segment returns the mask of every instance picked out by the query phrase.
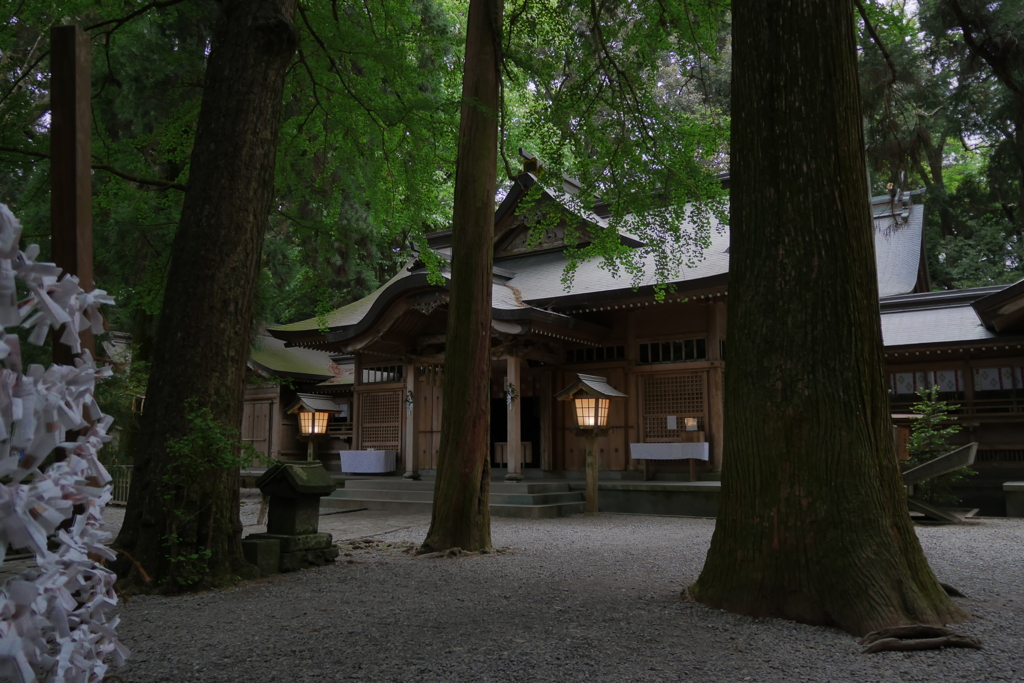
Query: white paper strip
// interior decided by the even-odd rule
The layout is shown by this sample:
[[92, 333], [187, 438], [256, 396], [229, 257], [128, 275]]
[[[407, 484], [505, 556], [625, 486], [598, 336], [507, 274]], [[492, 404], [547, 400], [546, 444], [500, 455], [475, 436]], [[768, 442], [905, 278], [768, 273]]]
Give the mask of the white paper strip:
[[[39, 250], [36, 244], [18, 252], [21, 225], [6, 207], [0, 203], [0, 366], [0, 478], [7, 483], [0, 484], [0, 566], [11, 549], [27, 549], [35, 555], [36, 566], [0, 585], [0, 680], [27, 683], [34, 680], [73, 683], [99, 681], [106, 675], [108, 654], [119, 666], [129, 654], [116, 637], [114, 575], [96, 560], [115, 556], [105, 545], [110, 536], [102, 530], [102, 510], [111, 497], [110, 476], [98, 459], [98, 450], [110, 439], [111, 418], [102, 414], [94, 398], [95, 379], [110, 376], [110, 368], [97, 369], [87, 353], [73, 367], [32, 365], [23, 375], [20, 340], [4, 328], [20, 325], [31, 330], [29, 341], [40, 345], [51, 330], [65, 325], [61, 341], [80, 353], [80, 330], [103, 331], [99, 305], [114, 303], [102, 290], [85, 293], [72, 276], [59, 279], [60, 270], [52, 264], [35, 262]], [[39, 468], [58, 444], [67, 449], [67, 459]], [[88, 428], [88, 433], [73, 442], [61, 443], [66, 430]], [[17, 279], [23, 282], [32, 296], [18, 303], [15, 286]]]

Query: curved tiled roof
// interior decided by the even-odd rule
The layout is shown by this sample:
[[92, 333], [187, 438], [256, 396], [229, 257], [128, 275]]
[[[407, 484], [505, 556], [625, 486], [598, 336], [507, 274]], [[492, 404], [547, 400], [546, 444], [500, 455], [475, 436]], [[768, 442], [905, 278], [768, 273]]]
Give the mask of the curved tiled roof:
[[329, 354], [325, 352], [299, 348], [286, 347], [284, 341], [272, 337], [261, 335], [255, 340], [250, 349], [250, 362], [273, 374], [306, 377], [312, 379], [327, 379], [333, 376], [329, 368], [331, 361]]
[[994, 339], [997, 336], [985, 328], [973, 308], [969, 304], [960, 306], [884, 312], [881, 317], [883, 341], [886, 348], [929, 344], [944, 344]]
[[[396, 275], [368, 296], [333, 311], [326, 315], [327, 326], [332, 329], [348, 325], [361, 320], [370, 310], [381, 294], [387, 290], [393, 284], [412, 275], [407, 268], [402, 268]], [[319, 329], [319, 321], [316, 317], [284, 325], [275, 326], [269, 330], [272, 334], [278, 332], [298, 332], [315, 331]]]
[[1021, 287], [1022, 281], [1012, 285], [1007, 285], [914, 294], [892, 297], [881, 301], [881, 324], [884, 343], [887, 349], [904, 347], [969, 345], [973, 343], [1016, 341], [1020, 336], [1019, 332], [1000, 333], [987, 329], [977, 309], [977, 303], [1012, 295], [1014, 288]]
[[920, 205], [912, 205], [905, 224], [896, 224], [891, 216], [875, 217], [875, 248], [879, 293], [880, 297], [894, 296], [913, 292], [917, 281], [922, 251], [924, 206]]
[[[580, 264], [568, 289], [563, 284], [562, 279], [568, 260], [560, 250], [503, 258], [495, 263], [496, 267], [511, 274], [511, 279], [500, 278], [493, 286], [493, 308], [505, 318], [514, 317], [515, 311], [584, 301], [593, 296], [636, 296], [631, 275], [622, 271], [617, 274], [605, 267], [599, 258], [591, 259]], [[911, 293], [917, 284], [921, 257], [923, 206], [899, 205], [902, 215], [892, 216], [892, 204], [874, 204], [876, 261], [880, 297]], [[674, 268], [667, 279], [679, 290], [684, 291], [726, 285], [729, 267], [729, 228], [712, 219], [709, 244], [694, 263]], [[378, 316], [389, 304], [389, 300], [425, 278], [421, 272], [411, 273], [411, 263], [371, 295], [328, 314], [327, 319], [334, 340], [354, 334], [369, 322], [368, 315]], [[319, 327], [317, 319], [311, 319], [270, 329], [271, 333], [284, 338], [292, 337], [297, 333], [315, 334]], [[656, 285], [655, 256], [649, 255], [643, 259], [645, 267], [638, 286], [645, 288]], [[416, 281], [401, 282], [412, 276]]]
[[[538, 305], [546, 305], [558, 299], [619, 291], [632, 293], [632, 277], [620, 269], [618, 274], [612, 272], [603, 265], [600, 259], [591, 259], [580, 264], [573, 278], [571, 287], [567, 290], [561, 281], [568, 260], [562, 252], [550, 252], [542, 254], [527, 255], [499, 261], [502, 268], [515, 272], [515, 276], [506, 284], [520, 290], [524, 301]], [[711, 232], [711, 244], [703, 251], [703, 257], [695, 262], [692, 267], [681, 266], [670, 276], [669, 281], [684, 289], [696, 286], [699, 281], [716, 276], [727, 275], [729, 266], [729, 237], [727, 229], [713, 221]], [[644, 258], [645, 272], [639, 283], [640, 288], [656, 284], [654, 256]]]

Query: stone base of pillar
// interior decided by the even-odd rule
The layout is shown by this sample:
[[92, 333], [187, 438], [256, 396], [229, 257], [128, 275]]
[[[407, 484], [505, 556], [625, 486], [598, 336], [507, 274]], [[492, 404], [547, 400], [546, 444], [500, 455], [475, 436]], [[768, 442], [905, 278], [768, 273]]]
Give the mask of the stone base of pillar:
[[511, 472], [505, 475], [505, 481], [517, 482], [522, 481], [524, 478], [521, 472]]

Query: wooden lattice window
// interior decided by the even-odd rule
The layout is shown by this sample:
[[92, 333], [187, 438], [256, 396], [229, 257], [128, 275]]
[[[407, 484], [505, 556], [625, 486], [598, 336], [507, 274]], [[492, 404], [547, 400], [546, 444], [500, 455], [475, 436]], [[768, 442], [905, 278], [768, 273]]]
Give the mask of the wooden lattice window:
[[361, 449], [399, 450], [401, 439], [401, 421], [402, 391], [386, 391], [360, 394], [359, 416]]
[[[707, 372], [695, 372], [668, 376], [656, 375], [645, 377], [643, 385], [643, 409], [644, 437], [645, 441], [679, 438], [684, 430], [685, 417], [696, 418], [698, 430], [704, 431], [707, 418]], [[672, 421], [668, 417], [675, 418], [676, 429], [669, 429]]]
[[399, 365], [390, 365], [392, 366], [368, 367], [362, 369], [361, 376], [361, 384], [384, 383], [398, 382], [402, 380], [403, 374], [403, 366]]
[[707, 345], [705, 337], [681, 340], [643, 343], [638, 346], [639, 355], [638, 364], [649, 364], [706, 360], [707, 356]]

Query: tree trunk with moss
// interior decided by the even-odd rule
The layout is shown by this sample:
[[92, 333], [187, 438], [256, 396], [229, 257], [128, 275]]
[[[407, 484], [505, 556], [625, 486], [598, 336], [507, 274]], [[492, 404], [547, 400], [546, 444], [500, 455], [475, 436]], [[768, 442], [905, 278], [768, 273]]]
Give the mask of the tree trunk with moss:
[[811, 624], [833, 625], [855, 634], [908, 623], [940, 624], [969, 618], [944, 592], [927, 563], [910, 519], [893, 443], [885, 381], [872, 225], [868, 201], [856, 63], [853, 4], [848, 0], [826, 3], [803, 0], [737, 0], [733, 7], [733, 96], [729, 341], [721, 508], [708, 557], [692, 593], [703, 604], [751, 616], [785, 618]]
[[[298, 41], [293, 22], [297, 0], [224, 0], [207, 66], [203, 96], [180, 224], [173, 244], [167, 286], [153, 346], [151, 371], [124, 525], [114, 545], [132, 555], [161, 588], [171, 589], [226, 584], [257, 571], [242, 558], [239, 495], [238, 435], [243, 409], [243, 388], [261, 250], [271, 202], [285, 73]], [[141, 575], [122, 559], [118, 569], [129, 584], [141, 585]]]
[[491, 305], [493, 270], [493, 224], [497, 166], [500, 48], [503, 0], [470, 0], [454, 201], [451, 295], [449, 301], [440, 447], [431, 523], [423, 551], [438, 551], [456, 547], [473, 551], [491, 548], [489, 504], [489, 440]]

